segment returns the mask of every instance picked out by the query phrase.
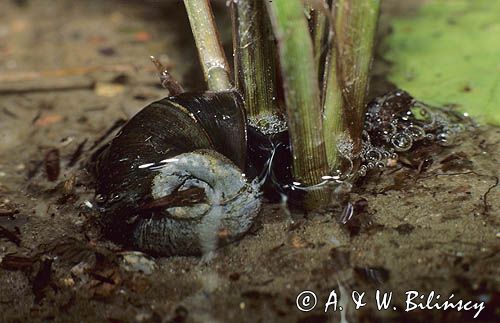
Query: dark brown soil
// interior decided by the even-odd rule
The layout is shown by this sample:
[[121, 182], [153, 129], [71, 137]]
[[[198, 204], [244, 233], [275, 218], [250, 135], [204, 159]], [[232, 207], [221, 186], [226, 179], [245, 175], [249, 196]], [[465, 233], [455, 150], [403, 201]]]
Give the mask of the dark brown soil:
[[[181, 1], [126, 1], [4, 0], [0, 7], [0, 321], [118, 322], [331, 322], [340, 320], [357, 321], [409, 321], [448, 322], [471, 321], [475, 311], [404, 311], [405, 292], [413, 290], [428, 294], [432, 289], [447, 299], [453, 293], [456, 299], [486, 302], [478, 320], [494, 322], [499, 317], [500, 203], [498, 185], [500, 149], [500, 128], [483, 127], [463, 135], [459, 145], [431, 152], [432, 163], [422, 164], [410, 157], [380, 174], [372, 174], [355, 188], [352, 199], [356, 206], [354, 218], [346, 225], [338, 224], [339, 210], [335, 208], [316, 214], [289, 214], [279, 205], [267, 204], [256, 225], [244, 239], [203, 258], [176, 257], [148, 259], [146, 255], [125, 253], [117, 246], [100, 238], [94, 214], [85, 204], [94, 194], [88, 175], [82, 168], [94, 144], [118, 120], [127, 119], [148, 103], [165, 95], [158, 82], [148, 55], [156, 55], [169, 65], [172, 73], [191, 90], [202, 85], [195, 52]], [[366, 307], [355, 312], [351, 301], [342, 313], [324, 312], [324, 305], [332, 289], [349, 297], [350, 290], [365, 291]], [[411, 14], [421, 1], [387, 1], [382, 19], [381, 36], [387, 32], [390, 16]], [[314, 311], [303, 313], [296, 308], [296, 296], [303, 290], [315, 291], [319, 304]], [[379, 311], [375, 309], [374, 293], [376, 289], [394, 292], [393, 301], [396, 310]], [[375, 67], [375, 94], [387, 88], [381, 81], [388, 64], [377, 60]], [[51, 176], [58, 175], [56, 180], [49, 182], [46, 169], [48, 163]], [[227, 26], [229, 17], [223, 16], [219, 22]], [[225, 31], [222, 37], [230, 42], [230, 35]], [[222, 11], [225, 3], [215, 6]]]

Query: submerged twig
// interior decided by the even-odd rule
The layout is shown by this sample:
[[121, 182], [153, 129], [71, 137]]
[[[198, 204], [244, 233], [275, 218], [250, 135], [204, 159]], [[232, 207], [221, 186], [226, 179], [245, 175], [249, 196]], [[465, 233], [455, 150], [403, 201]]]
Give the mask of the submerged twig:
[[487, 202], [487, 197], [488, 195], [491, 191], [493, 189], [499, 185], [499, 178], [500, 177], [496, 176], [493, 178], [495, 179], [495, 183], [489, 187], [485, 194], [483, 196], [484, 210], [484, 214], [488, 214], [489, 212], [489, 206]]
[[474, 171], [465, 171], [467, 172], [447, 173], [434, 173], [427, 176], [423, 176], [416, 178], [416, 181], [432, 177], [445, 176], [451, 176], [464, 175], [473, 174], [479, 177], [489, 177], [495, 180], [495, 183], [488, 187], [487, 191], [483, 194], [483, 198], [484, 214], [488, 215], [489, 211], [489, 207], [490, 208], [487, 201], [487, 198], [491, 191], [495, 188], [500, 184], [500, 179], [498, 176], [494, 176], [485, 174], [478, 173]]

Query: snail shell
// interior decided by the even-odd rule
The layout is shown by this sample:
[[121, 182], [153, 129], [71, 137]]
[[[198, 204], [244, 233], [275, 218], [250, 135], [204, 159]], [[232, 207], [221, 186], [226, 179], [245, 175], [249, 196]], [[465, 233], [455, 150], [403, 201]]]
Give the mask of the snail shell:
[[184, 93], [155, 102], [146, 107], [129, 120], [101, 153], [96, 164], [97, 189], [96, 200], [102, 211], [102, 221], [105, 234], [112, 240], [150, 253], [162, 255], [197, 255], [240, 237], [249, 229], [260, 208], [260, 188], [256, 181], [250, 183], [242, 172], [245, 164], [247, 144], [246, 122], [241, 97], [234, 91], [223, 92]]

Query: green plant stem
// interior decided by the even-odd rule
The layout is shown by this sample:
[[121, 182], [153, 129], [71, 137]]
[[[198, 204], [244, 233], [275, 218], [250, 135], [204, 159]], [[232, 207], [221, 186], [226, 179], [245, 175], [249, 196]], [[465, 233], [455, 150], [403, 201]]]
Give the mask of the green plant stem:
[[276, 50], [269, 18], [264, 0], [239, 0], [231, 3], [231, 9], [233, 21], [234, 52], [235, 62], [235, 74], [236, 86], [244, 96], [247, 115], [250, 119], [259, 120], [269, 115], [281, 114], [279, 110], [277, 98], [276, 67]]
[[327, 17], [317, 10], [312, 13], [313, 27], [313, 31], [312, 35], [314, 47], [314, 52], [316, 65], [318, 66], [318, 70], [320, 78], [322, 77], [322, 70], [323, 70], [322, 66], [325, 51], [326, 43], [325, 39], [327, 34]]
[[314, 53], [320, 84], [324, 76], [324, 68], [325, 58], [328, 51], [328, 45], [327, 41], [329, 32], [329, 26], [333, 18], [329, 10], [329, 4], [332, 0], [303, 0], [306, 4], [306, 8], [310, 13], [309, 24], [311, 36], [313, 41]]
[[326, 150], [328, 164], [331, 171], [334, 170], [340, 169], [340, 162], [341, 162], [337, 147], [338, 139], [346, 128], [347, 123], [344, 123], [344, 119], [342, 115], [343, 105], [343, 101], [341, 89], [339, 82], [335, 60], [336, 55], [334, 51], [330, 50], [325, 62], [325, 70], [323, 94], [324, 118], [324, 135]]
[[361, 150], [361, 138], [363, 126], [365, 107], [365, 101], [369, 78], [370, 67], [373, 55], [373, 47], [380, 6], [380, 0], [337, 0], [333, 7], [335, 19], [334, 33], [330, 47], [330, 51], [327, 58], [327, 72], [324, 98], [325, 134], [325, 140], [327, 147], [328, 162], [331, 168], [339, 167], [339, 158], [337, 148], [338, 140], [341, 136], [352, 143], [353, 147], [351, 154], [355, 158]]
[[204, 74], [204, 76], [210, 90], [217, 91], [231, 89], [232, 85], [230, 79], [230, 70], [224, 52], [222, 48], [212, 12], [209, 0], [184, 0], [184, 2], [199, 55]]
[[[284, 84], [288, 123], [293, 155], [293, 173], [295, 180], [307, 185], [313, 185], [321, 181], [321, 177], [327, 174], [326, 152], [323, 137], [323, 124], [320, 101], [320, 94], [316, 67], [314, 59], [313, 46], [304, 14], [304, 8], [301, 0], [274, 0], [267, 3], [275, 35], [278, 42], [279, 55]], [[325, 194], [320, 191], [314, 191], [306, 201], [307, 207], [315, 207], [325, 202]]]

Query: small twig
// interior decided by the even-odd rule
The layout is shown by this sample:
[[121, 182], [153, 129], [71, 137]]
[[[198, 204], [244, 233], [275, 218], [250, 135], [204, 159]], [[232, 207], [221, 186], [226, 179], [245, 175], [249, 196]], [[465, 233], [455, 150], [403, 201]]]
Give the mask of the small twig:
[[487, 203], [487, 197], [488, 195], [491, 191], [493, 189], [499, 185], [499, 178], [498, 176], [494, 176], [495, 182], [492, 186], [491, 185], [483, 196], [484, 210], [484, 214], [488, 214], [489, 210], [489, 206]]
[[17, 234], [7, 229], [2, 226], [0, 226], [0, 236], [2, 236], [6, 238], [18, 246], [20, 246], [21, 240], [17, 235]]
[[150, 56], [150, 58], [153, 63], [156, 67], [157, 68], [160, 79], [161, 85], [168, 90], [171, 96], [179, 94], [184, 92], [184, 90], [182, 86], [176, 81], [168, 71], [166, 67], [156, 58], [154, 56]]
[[133, 73], [137, 71], [138, 67], [130, 64], [117, 64], [115, 65], [92, 66], [78, 67], [74, 67], [50, 70], [38, 71], [30, 71], [18, 72], [4, 73], [0, 74], [0, 83], [18, 82], [22, 82], [38, 80], [44, 80], [48, 78], [59, 78], [71, 76], [78, 76], [87, 75], [91, 73], [99, 71], [123, 73]]
[[16, 83], [6, 84], [0, 84], [0, 95], [8, 95], [30, 93], [57, 92], [62, 92], [76, 90], [92, 90], [95, 86], [95, 82], [92, 80], [82, 80], [72, 81], [71, 83], [62, 81], [60, 78], [56, 81], [58, 82], [44, 81], [39, 84], [20, 84]]
[[0, 268], [7, 270], [13, 270], [30, 271], [32, 268], [35, 261], [33, 258], [24, 256], [18, 256], [14, 254], [8, 254], [4, 256], [0, 262]]
[[495, 180], [494, 184], [490, 186], [483, 196], [484, 214], [487, 215], [489, 211], [489, 206], [487, 202], [487, 197], [488, 195], [491, 191], [492, 190], [499, 185], [499, 177], [497, 176], [482, 174], [478, 173], [474, 171], [466, 171], [468, 172], [450, 173], [437, 173], [431, 174], [428, 176], [423, 176], [416, 178], [415, 182], [419, 181], [418, 180], [432, 177], [443, 176], [453, 176], [462, 175], [473, 174], [480, 177], [487, 177], [491, 178]]
[[7, 216], [12, 216], [20, 212], [19, 211], [19, 210], [6, 204], [0, 204], [0, 217]]
[[427, 176], [420, 176], [415, 179], [415, 182], [419, 181], [417, 180], [425, 179], [433, 177], [444, 176], [455, 176], [460, 175], [475, 174], [479, 176], [487, 176], [485, 175], [478, 174], [473, 171], [467, 171], [467, 172], [449, 173], [433, 173]]

